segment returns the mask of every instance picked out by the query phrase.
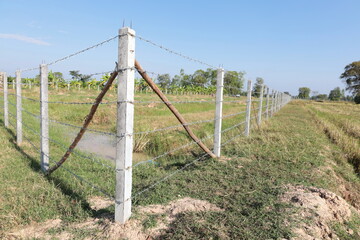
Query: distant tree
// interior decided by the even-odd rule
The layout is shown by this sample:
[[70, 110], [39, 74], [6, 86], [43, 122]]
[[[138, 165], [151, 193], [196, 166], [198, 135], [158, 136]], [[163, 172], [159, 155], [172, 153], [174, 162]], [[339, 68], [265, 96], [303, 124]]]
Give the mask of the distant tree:
[[327, 94], [318, 94], [316, 98], [316, 100], [326, 100], [328, 98]]
[[306, 87], [301, 87], [300, 89], [299, 87], [299, 92], [298, 97], [304, 99], [308, 99], [310, 96], [310, 90], [311, 92], [310, 88]]
[[350, 95], [348, 95], [344, 97], [344, 100], [347, 101], [351, 102], [354, 101], [354, 96]]
[[171, 82], [171, 86], [176, 87], [182, 86], [181, 85], [181, 77], [180, 75], [176, 75], [172, 78]]
[[351, 91], [354, 96], [360, 96], [360, 61], [355, 61], [345, 66], [345, 71], [341, 74], [340, 78], [345, 82], [347, 86], [346, 89], [347, 90]]
[[8, 82], [9, 83], [15, 82], [16, 78], [17, 77], [8, 76], [8, 80], [7, 78]]
[[284, 94], [286, 94], [290, 96], [292, 95], [287, 91], [285, 91]]
[[91, 75], [80, 74], [78, 70], [73, 70], [68, 73], [72, 76], [72, 78], [73, 80], [82, 82], [83, 87], [90, 79], [91, 77]]
[[245, 73], [244, 72], [228, 71], [225, 73], [224, 80], [224, 88], [227, 92], [228, 94], [233, 95], [241, 94], [244, 82], [244, 77]]
[[64, 82], [63, 75], [61, 72], [55, 72], [53, 73], [54, 79], [56, 82]]
[[258, 97], [260, 96], [261, 87], [264, 83], [264, 82], [263, 78], [259, 77], [258, 78], [257, 76], [256, 81], [253, 88], [253, 96]]
[[213, 86], [216, 86], [217, 80], [217, 70], [216, 70], [209, 68], [208, 68], [205, 73], [205, 77], [207, 78], [208, 85], [209, 84]]
[[192, 85], [191, 79], [192, 77], [192, 75], [186, 74], [185, 73], [184, 69], [181, 69], [180, 71], [180, 75], [175, 75], [175, 76], [172, 81], [177, 81], [173, 83], [175, 84], [173, 85], [175, 85], [179, 86], [184, 87]]
[[194, 85], [204, 87], [207, 85], [208, 81], [206, 72], [202, 70], [196, 70], [192, 76], [191, 81]]
[[311, 91], [311, 98], [312, 100], [316, 100], [318, 95], [319, 95], [319, 92], [317, 91]]
[[338, 87], [334, 88], [334, 89], [330, 91], [329, 95], [329, 99], [332, 101], [339, 101], [341, 99], [342, 95], [341, 89]]
[[161, 88], [168, 88], [170, 86], [171, 80], [170, 75], [168, 74], [161, 74], [157, 76], [157, 82]]
[[354, 99], [354, 100], [356, 104], [360, 104], [360, 94], [359, 94], [355, 96]]

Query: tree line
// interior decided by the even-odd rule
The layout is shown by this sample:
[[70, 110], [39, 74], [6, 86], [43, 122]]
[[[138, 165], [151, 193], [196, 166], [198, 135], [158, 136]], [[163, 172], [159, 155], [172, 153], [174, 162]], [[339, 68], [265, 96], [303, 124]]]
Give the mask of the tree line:
[[341, 89], [340, 87], [336, 87], [327, 94], [320, 94], [316, 91], [311, 91], [311, 89], [307, 87], [303, 87], [299, 88], [298, 98], [303, 99], [321, 100], [340, 101], [353, 101], [354, 97], [350, 95], [345, 95], [345, 89]]
[[[209, 68], [205, 70], [200, 69], [190, 74], [185, 73], [184, 69], [181, 69], [180, 72], [172, 77], [168, 73], [164, 74], [159, 74], [153, 79], [162, 90], [168, 92], [184, 93], [215, 94], [216, 92], [217, 70]], [[64, 88], [68, 86], [69, 83], [72, 86], [77, 87], [102, 88], [109, 78], [111, 74], [105, 74], [101, 76], [100, 81], [90, 75], [83, 74], [77, 70], [73, 70], [68, 72], [71, 78], [66, 80], [61, 72], [54, 72], [50, 71], [48, 74], [48, 78], [49, 86], [54, 87]], [[245, 72], [241, 71], [226, 71], [224, 75], [224, 93], [230, 95], [234, 96], [247, 95], [243, 90], [245, 79]], [[145, 91], [149, 90], [148, 84], [141, 78], [135, 78], [135, 89], [138, 91]], [[257, 77], [253, 89], [253, 95], [258, 97], [262, 84], [264, 83], [264, 79]], [[22, 78], [22, 82], [25, 83], [40, 84], [40, 76], [38, 75], [34, 78]], [[8, 81], [10, 84], [15, 81], [15, 77], [8, 76]]]
[[[339, 101], [341, 100], [346, 101], [353, 101], [358, 104], [360, 104], [360, 61], [355, 61], [345, 66], [344, 72], [340, 75], [340, 79], [345, 83], [346, 87], [345, 89], [339, 89], [341, 87], [336, 87], [327, 94], [320, 94], [316, 92], [311, 92], [311, 89], [307, 87], [300, 87], [299, 90], [298, 97], [302, 99], [324, 100]], [[345, 90], [346, 88], [350, 93], [352, 95], [345, 95]], [[310, 98], [310, 93], [312, 95]]]

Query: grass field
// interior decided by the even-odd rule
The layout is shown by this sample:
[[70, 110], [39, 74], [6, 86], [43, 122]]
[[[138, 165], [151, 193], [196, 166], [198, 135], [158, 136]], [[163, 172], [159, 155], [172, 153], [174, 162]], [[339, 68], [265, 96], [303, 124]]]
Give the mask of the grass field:
[[[329, 190], [343, 197], [356, 208], [360, 210], [360, 182], [358, 174], [358, 148], [345, 147], [349, 144], [359, 144], [359, 108], [355, 105], [340, 103], [335, 104], [294, 101], [287, 105], [259, 129], [255, 126], [249, 138], [240, 137], [223, 148], [223, 161], [208, 159], [195, 163], [183, 171], [135, 199], [133, 218], [137, 218], [137, 207], [152, 204], [163, 204], [186, 196], [209, 201], [224, 210], [220, 212], [186, 212], [178, 215], [168, 230], [159, 237], [163, 239], [270, 239], [290, 238], [292, 224], [285, 224], [290, 218], [291, 212], [297, 211], [290, 206], [281, 202], [279, 198], [288, 184], [321, 187]], [[105, 212], [113, 213], [113, 207], [96, 211], [90, 208], [88, 198], [102, 195], [61, 168], [49, 177], [45, 177], [40, 170], [38, 153], [26, 142], [20, 148], [15, 145], [15, 129], [0, 127], [0, 141], [2, 148], [0, 155], [0, 191], [4, 194], [0, 196], [1, 210], [0, 225], [3, 236], [12, 229], [36, 222], [59, 218], [69, 225], [74, 222], [79, 223], [90, 217], [98, 217]], [[195, 158], [201, 152], [193, 146], [159, 160], [157, 164], [142, 165], [134, 169], [134, 192], [138, 192], [171, 172], [180, 168]], [[112, 170], [74, 155], [65, 165], [67, 169], [74, 172], [100, 186], [109, 193], [113, 193], [114, 185], [114, 174]], [[136, 104], [135, 132], [176, 125], [171, 115], [160, 103]], [[140, 151], [142, 159], [155, 156], [190, 141], [179, 128], [175, 131], [147, 134], [137, 141], [149, 141]], [[76, 125], [80, 125], [89, 108], [88, 105], [54, 105], [50, 105], [50, 118]], [[189, 122], [214, 118], [214, 103], [192, 103], [176, 106]], [[91, 128], [112, 132], [115, 128], [115, 105], [102, 105]], [[71, 93], [52, 94], [50, 101], [77, 101], [88, 102], [95, 98], [94, 94], [75, 91]], [[341, 239], [354, 239], [354, 235], [350, 235], [345, 230], [349, 228], [356, 232], [359, 225], [358, 219], [354, 218], [343, 224], [332, 226]], [[57, 124], [52, 124], [50, 136], [66, 146], [69, 141], [64, 134], [68, 129]], [[96, 230], [80, 231], [64, 226], [60, 229], [54, 229], [48, 234], [54, 234], [65, 230], [71, 233], [76, 240], [91, 236]], [[211, 136], [213, 127], [212, 122], [194, 127], [195, 133], [201, 137]], [[224, 108], [224, 115], [244, 111], [244, 103], [225, 103]], [[210, 100], [210, 96], [171, 96], [170, 100]], [[157, 224], [163, 216], [150, 214], [144, 222], [144, 228]], [[224, 120], [224, 129], [242, 121], [244, 116], [238, 116]], [[38, 129], [37, 119], [24, 113], [24, 122], [29, 124], [31, 128]], [[64, 151], [61, 147], [51, 144], [51, 156], [57, 160]], [[30, 101], [24, 100], [26, 109], [38, 115], [38, 106]], [[242, 132], [242, 126], [224, 134], [224, 141]], [[25, 128], [25, 136], [38, 144], [38, 136]], [[142, 94], [136, 97], [138, 100], [149, 101], [157, 100], [154, 96]], [[109, 95], [105, 101], [115, 101], [115, 95]], [[35, 98], [34, 92], [28, 92], [24, 95]], [[99, 158], [98, 161], [111, 165], [113, 163]], [[344, 192], [340, 186], [347, 189], [347, 199]], [[212, 140], [204, 142], [211, 147]], [[230, 100], [239, 100], [239, 98], [226, 98]]]

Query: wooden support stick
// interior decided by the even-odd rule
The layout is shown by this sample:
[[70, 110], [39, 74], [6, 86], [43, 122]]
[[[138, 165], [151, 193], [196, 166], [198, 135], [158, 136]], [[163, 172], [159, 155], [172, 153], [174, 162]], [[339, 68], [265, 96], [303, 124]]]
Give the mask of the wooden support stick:
[[185, 120], [177, 110], [169, 101], [166, 97], [152, 80], [142, 68], [138, 61], [136, 59], [135, 61], [135, 67], [144, 80], [146, 81], [153, 90], [160, 98], [166, 105], [179, 121], [183, 126], [186, 131], [195, 142], [209, 155], [213, 158], [216, 158], [216, 155], [210, 151], [192, 131], [188, 126]]
[[106, 93], [109, 89], [116, 77], [117, 77], [118, 73], [117, 71], [113, 71], [108, 81], [100, 94], [99, 94], [91, 108], [90, 112], [85, 119], [83, 126], [80, 130], [73, 142], [60, 161], [58, 162], [52, 167], [47, 171], [46, 175], [49, 175], [61, 166], [68, 158], [73, 150], [81, 139], [91, 121], [92, 121], [94, 115], [97, 110], [98, 107]]

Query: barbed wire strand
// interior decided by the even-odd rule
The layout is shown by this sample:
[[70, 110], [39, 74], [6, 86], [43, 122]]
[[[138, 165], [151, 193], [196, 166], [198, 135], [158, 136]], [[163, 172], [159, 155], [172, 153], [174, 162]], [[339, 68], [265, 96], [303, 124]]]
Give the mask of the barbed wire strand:
[[217, 69], [218, 68], [212, 65], [196, 59], [185, 55], [170, 49], [165, 47], [150, 40], [144, 38], [138, 35], [133, 36], [141, 40], [159, 48], [164, 50], [172, 54], [177, 55], [181, 57], [190, 61], [196, 62], [202, 65], [204, 65], [213, 69]]
[[28, 100], [35, 102], [39, 102], [40, 104], [40, 100], [38, 100], [31, 98], [26, 97], [21, 95], [21, 96], [16, 94], [10, 93], [7, 94], [9, 95], [18, 97], [22, 97], [20, 98]]
[[131, 199], [135, 198], [144, 193], [155, 187], [161, 183], [172, 177], [178, 173], [184, 170], [188, 167], [194, 164], [202, 159], [209, 154], [207, 153], [204, 154], [198, 158], [189, 163], [185, 165], [181, 168], [174, 171], [158, 181], [146, 188], [134, 194], [133, 197], [129, 198]]
[[118, 35], [115, 36], [101, 42], [86, 48], [77, 52], [73, 53], [49, 63], [50, 64], [46, 64], [49, 66], [53, 65], [57, 63], [68, 59], [75, 56], [92, 49], [100, 46], [113, 40], [118, 38], [120, 36]]
[[[172, 153], [180, 150], [190, 146], [198, 143], [198, 142], [202, 141], [202, 142], [211, 138], [215, 135], [213, 134], [210, 135], [198, 140], [199, 141], [193, 141], [189, 143], [183, 145], [179, 147], [166, 152], [155, 157], [144, 161], [139, 162], [134, 165], [133, 164], [133, 168], [139, 165], [141, 165], [147, 163], [152, 163], [156, 160], [163, 157], [168, 155]], [[232, 127], [234, 128], [240, 126], [240, 125], [246, 123], [244, 122], [237, 124]], [[230, 130], [226, 129], [224, 130], [222, 130], [221, 133], [228, 131]]]
[[[71, 151], [75, 154], [81, 157], [92, 161], [103, 166], [103, 167], [107, 167], [107, 168], [115, 170], [115, 167], [113, 166], [108, 165], [102, 162], [95, 159], [79, 153], [76, 151]], [[52, 142], [65, 149], [68, 149], [68, 147], [61, 143], [49, 137], [50, 138], [45, 138]], [[31, 127], [23, 122], [22, 121], [23, 126], [24, 126], [35, 134], [41, 137], [41, 134], [39, 133]], [[9, 112], [9, 113], [12, 117], [17, 118], [13, 114]]]
[[[116, 199], [104, 190], [87, 180], [80, 176], [76, 174], [72, 171], [68, 169], [64, 166], [61, 167], [61, 168], [68, 172], [76, 178], [81, 181], [84, 182], [93, 188], [102, 193], [106, 196], [113, 201]], [[30, 139], [29, 139], [24, 135], [22, 136], [39, 152], [41, 152], [40, 148], [36, 147], [35, 144], [34, 145]], [[49, 155], [45, 154], [43, 155], [47, 156], [53, 163], [57, 163]], [[16, 126], [9, 121], [9, 124], [15, 128], [16, 130]], [[13, 115], [12, 115], [9, 111], [9, 113], [12, 117], [16, 117]]]

